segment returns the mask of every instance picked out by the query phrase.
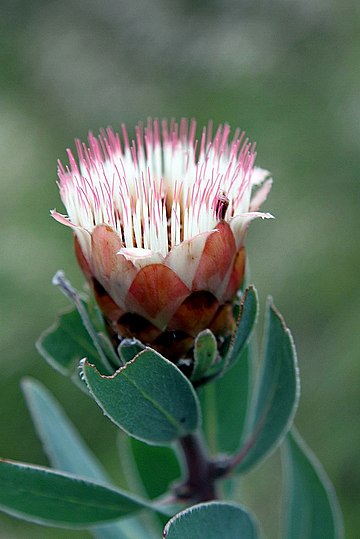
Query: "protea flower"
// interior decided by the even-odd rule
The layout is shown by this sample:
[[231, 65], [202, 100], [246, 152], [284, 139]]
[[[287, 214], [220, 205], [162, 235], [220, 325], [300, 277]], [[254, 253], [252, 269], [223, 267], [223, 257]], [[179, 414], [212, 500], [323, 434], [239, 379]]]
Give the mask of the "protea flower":
[[213, 137], [211, 122], [202, 132], [200, 140], [196, 140], [196, 122], [183, 119], [180, 124], [148, 120], [147, 127], [137, 126], [135, 140], [130, 144], [126, 129], [122, 125], [122, 138], [110, 128], [88, 138], [89, 147], [76, 140], [78, 162], [68, 149], [69, 168], [59, 163], [58, 171], [60, 194], [69, 216], [52, 211], [54, 219], [72, 228], [75, 234], [75, 250], [79, 264], [92, 286], [98, 303], [113, 335], [138, 338], [173, 360], [185, 356], [191, 351], [195, 336], [205, 328], [210, 328], [219, 340], [228, 335], [234, 327], [232, 303], [243, 280], [245, 268], [244, 242], [249, 222], [256, 217], [269, 218], [270, 214], [257, 212], [272, 186], [267, 171], [254, 167], [255, 147], [238, 128], [230, 139], [230, 126], [220, 125]]

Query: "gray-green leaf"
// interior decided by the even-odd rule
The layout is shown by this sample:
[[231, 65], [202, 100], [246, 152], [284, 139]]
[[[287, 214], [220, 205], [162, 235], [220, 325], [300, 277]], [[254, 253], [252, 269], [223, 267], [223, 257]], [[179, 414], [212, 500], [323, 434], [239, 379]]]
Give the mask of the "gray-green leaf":
[[196, 382], [205, 376], [208, 370], [214, 362], [217, 356], [217, 344], [214, 334], [208, 329], [206, 329], [197, 335], [194, 346], [194, 368], [191, 377], [192, 381]]
[[91, 393], [106, 415], [117, 425], [129, 434], [141, 440], [156, 444], [166, 444], [197, 429], [200, 419], [200, 413], [198, 399], [191, 384], [175, 365], [153, 350], [147, 349], [139, 354], [131, 361], [121, 368], [112, 376], [101, 376], [95, 367], [86, 362], [82, 365], [86, 382]]
[[237, 458], [240, 464], [237, 470], [242, 472], [256, 465], [270, 453], [283, 439], [292, 424], [298, 403], [300, 389], [296, 353], [292, 337], [282, 317], [270, 301], [266, 310], [264, 355], [262, 368], [255, 393], [255, 397], [251, 406], [246, 430], [247, 435], [242, 444]]
[[63, 293], [73, 304], [77, 309], [83, 325], [87, 332], [97, 352], [97, 363], [100, 367], [101, 372], [112, 374], [113, 368], [106, 354], [106, 350], [103, 349], [103, 339], [99, 335], [98, 328], [96, 328], [89, 312], [87, 304], [83, 299], [80, 294], [71, 284], [66, 278], [64, 273], [62, 271], [58, 271], [54, 276], [52, 281], [54, 285], [58, 286]]
[[68, 474], [53, 471], [49, 469], [26, 464], [1, 460], [0, 465], [0, 507], [3, 511], [20, 518], [41, 524], [52, 525], [60, 527], [86, 527], [118, 519], [135, 512], [144, 507], [150, 507], [146, 502], [115, 489]]
[[233, 504], [218, 502], [209, 502], [200, 504], [186, 509], [172, 518], [165, 527], [163, 535], [164, 539], [250, 539], [255, 539], [259, 538], [257, 526], [252, 516], [244, 509]]
[[27, 379], [22, 382], [22, 386], [33, 421], [37, 432], [43, 444], [44, 449], [53, 467], [65, 472], [72, 473], [98, 481], [107, 484], [111, 483], [105, 471], [95, 457], [88, 448], [55, 399], [38, 381]]
[[242, 434], [249, 400], [249, 384], [252, 356], [251, 351], [248, 344], [243, 350], [240, 359], [232, 369], [223, 376], [208, 384], [199, 389], [199, 394], [203, 412], [203, 418], [204, 430], [208, 444], [212, 454], [220, 453], [232, 453], [238, 449]]
[[141, 496], [145, 496], [154, 499], [164, 494], [169, 487], [169, 485], [181, 476], [180, 464], [172, 447], [150, 445], [128, 436], [121, 432], [119, 434], [119, 449], [125, 476], [130, 489]]
[[122, 362], [124, 364], [132, 360], [138, 354], [146, 348], [139, 340], [135, 339], [123, 339], [118, 347], [118, 352]]
[[82, 358], [87, 357], [89, 361], [99, 366], [98, 355], [96, 350], [83, 324], [80, 316], [76, 309], [71, 309], [61, 314], [56, 322], [50, 327], [42, 333], [36, 343], [36, 347], [38, 351], [52, 367], [66, 375], [73, 375], [78, 369], [79, 362]]
[[[110, 479], [100, 463], [86, 445], [56, 400], [38, 381], [27, 379], [22, 382], [22, 387], [25, 394], [28, 406], [38, 434], [43, 444], [46, 453], [53, 467], [63, 471], [89, 478], [105, 484], [112, 484]], [[148, 530], [143, 527], [139, 519], [132, 517], [118, 522], [96, 527], [90, 531], [98, 539], [108, 539], [112, 538], [121, 539], [149, 539], [150, 535]]]
[[282, 538], [287, 539], [342, 539], [344, 535], [341, 513], [335, 492], [320, 463], [295, 430], [287, 435], [282, 452], [282, 460], [285, 479], [285, 486], [283, 514], [284, 528]]
[[239, 359], [247, 343], [248, 343], [255, 325], [258, 313], [258, 300], [255, 287], [252, 285], [245, 290], [240, 306], [239, 316], [236, 330], [234, 335], [233, 340], [226, 358], [225, 363], [224, 372], [234, 365]]

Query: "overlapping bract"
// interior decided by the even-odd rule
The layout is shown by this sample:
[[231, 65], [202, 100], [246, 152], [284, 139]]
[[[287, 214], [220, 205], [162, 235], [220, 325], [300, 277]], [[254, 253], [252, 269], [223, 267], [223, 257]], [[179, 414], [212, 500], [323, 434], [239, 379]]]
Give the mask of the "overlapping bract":
[[270, 190], [271, 184], [267, 171], [254, 167], [255, 148], [238, 129], [231, 141], [229, 126], [220, 126], [212, 139], [211, 124], [203, 132], [199, 143], [195, 140], [196, 124], [182, 119], [181, 124], [149, 121], [145, 129], [136, 127], [136, 140], [130, 145], [124, 126], [122, 143], [119, 135], [109, 129], [98, 137], [89, 136], [89, 148], [77, 141], [78, 164], [69, 150], [70, 169], [59, 165], [60, 194], [68, 213], [68, 218], [53, 210], [52, 215], [62, 223], [72, 227], [75, 233], [75, 249], [80, 266], [93, 287], [98, 302], [113, 335], [138, 338], [166, 355], [170, 346], [172, 358], [182, 357], [192, 348], [195, 335], [205, 328], [210, 328], [218, 338], [229, 334], [234, 326], [231, 304], [242, 282], [245, 269], [244, 241], [249, 222], [256, 217], [268, 218], [272, 215], [257, 211]]

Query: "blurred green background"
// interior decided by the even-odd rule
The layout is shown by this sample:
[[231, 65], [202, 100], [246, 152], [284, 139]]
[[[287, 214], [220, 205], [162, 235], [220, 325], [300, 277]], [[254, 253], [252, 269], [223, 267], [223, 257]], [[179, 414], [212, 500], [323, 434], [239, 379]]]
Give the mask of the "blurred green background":
[[[0, 275], [1, 297], [0, 455], [46, 465], [18, 384], [25, 374], [39, 378], [54, 392], [89, 443], [111, 471], [119, 476], [116, 451], [112, 448], [116, 431], [87, 397], [79, 393], [71, 383], [53, 371], [38, 355], [33, 344], [40, 332], [52, 323], [57, 310], [67, 302], [51, 284], [51, 276], [61, 267], [78, 287], [83, 281], [73, 257], [71, 233], [48, 216], [51, 208], [61, 209], [56, 184], [56, 159], [65, 159], [65, 147], [72, 146], [74, 137], [84, 138], [88, 130], [124, 122], [130, 126], [148, 116], [196, 117], [201, 125], [211, 117], [215, 122], [228, 121], [233, 127], [241, 126], [258, 145], [258, 164], [272, 171], [276, 182], [265, 208], [277, 217], [273, 222], [255, 222], [247, 239], [253, 279], [259, 289], [262, 305], [270, 292], [293, 332], [297, 344], [302, 378], [302, 397], [296, 423], [306, 440], [315, 451], [335, 485], [344, 513], [348, 538], [357, 538], [360, 527], [360, 428], [359, 233], [360, 35], [360, 3], [349, 0], [182, 0], [90, 0], [82, 1], [8, 0], [1, 3], [0, 139], [1, 171], [1, 256]], [[261, 518], [266, 538], [278, 538], [275, 493], [280, 487], [278, 455], [244, 480], [244, 499]], [[43, 528], [0, 516], [0, 538], [87, 538], [89, 534]]]

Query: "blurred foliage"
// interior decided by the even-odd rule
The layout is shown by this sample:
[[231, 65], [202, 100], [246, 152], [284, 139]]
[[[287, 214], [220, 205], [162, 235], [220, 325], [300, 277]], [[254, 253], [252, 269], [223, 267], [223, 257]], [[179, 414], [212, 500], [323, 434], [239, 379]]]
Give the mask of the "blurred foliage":
[[[353, 0], [239, 0], [180, 1], [147, 0], [2, 1], [0, 32], [0, 69], [1, 247], [0, 283], [1, 303], [0, 455], [36, 463], [46, 463], [19, 389], [19, 379], [29, 374], [42, 380], [55, 393], [88, 442], [120, 481], [122, 476], [110, 439], [115, 441], [115, 431], [92, 402], [41, 360], [33, 347], [37, 336], [53, 321], [56, 312], [66, 301], [50, 283], [55, 270], [63, 268], [77, 287], [83, 282], [73, 257], [71, 234], [49, 218], [49, 208], [61, 207], [56, 185], [56, 159], [65, 159], [65, 149], [75, 139], [110, 123], [115, 129], [124, 121], [130, 126], [148, 116], [196, 117], [201, 125], [210, 118], [241, 126], [258, 145], [258, 164], [271, 170], [276, 182], [265, 208], [276, 215], [276, 221], [253, 223], [248, 241], [252, 278], [259, 289], [262, 303], [268, 293], [273, 295], [295, 337], [298, 348], [303, 389], [297, 424], [334, 482], [345, 514], [347, 537], [355, 537], [360, 526], [359, 411], [360, 350], [358, 269], [360, 264], [358, 231], [360, 123], [359, 91], [360, 5]], [[248, 503], [263, 523], [268, 538], [275, 538], [274, 497], [269, 495], [267, 486], [280, 484], [277, 456], [248, 477], [238, 499]], [[0, 538], [86, 538], [89, 534], [40, 528], [1, 515]]]

